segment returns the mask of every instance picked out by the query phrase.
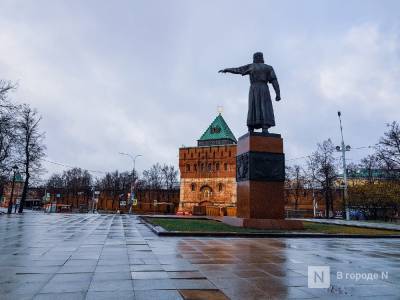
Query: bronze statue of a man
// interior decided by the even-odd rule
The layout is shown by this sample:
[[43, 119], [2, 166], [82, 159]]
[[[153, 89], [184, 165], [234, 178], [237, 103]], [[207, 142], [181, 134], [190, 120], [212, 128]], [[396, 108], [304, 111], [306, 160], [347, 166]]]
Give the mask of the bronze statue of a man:
[[268, 129], [273, 126], [275, 126], [275, 122], [271, 98], [269, 90], [268, 83], [271, 83], [275, 91], [276, 97], [276, 101], [281, 101], [278, 81], [272, 66], [264, 64], [263, 53], [258, 52], [253, 55], [253, 63], [237, 68], [229, 68], [218, 71], [224, 73], [229, 73], [245, 75], [249, 75], [251, 84], [249, 92], [249, 104], [247, 122], [248, 129], [251, 133], [255, 129], [262, 128], [263, 132], [268, 133]]

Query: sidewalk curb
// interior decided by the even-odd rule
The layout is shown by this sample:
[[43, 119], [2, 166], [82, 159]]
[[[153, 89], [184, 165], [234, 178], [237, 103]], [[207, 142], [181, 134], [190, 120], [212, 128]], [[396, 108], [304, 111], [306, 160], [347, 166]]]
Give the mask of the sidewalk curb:
[[[331, 221], [322, 219], [299, 219], [297, 218], [292, 220], [301, 220], [305, 222], [310, 222], [322, 224], [334, 225], [345, 226], [363, 228], [372, 229], [383, 230], [400, 231], [400, 228], [396, 227], [384, 227], [376, 226], [377, 224], [372, 223], [360, 224], [354, 223], [354, 224], [338, 222], [335, 222], [336, 220]], [[348, 221], [346, 222], [350, 222], [352, 221]]]
[[351, 238], [374, 239], [383, 239], [387, 238], [392, 239], [400, 239], [400, 235], [374, 235], [352, 234], [337, 234], [303, 233], [251, 233], [229, 232], [194, 232], [172, 231], [168, 231], [163, 228], [159, 226], [155, 226], [146, 220], [146, 216], [137, 216], [143, 223], [146, 226], [154, 233], [162, 237], [225, 237], [232, 238], [230, 237], [245, 238]]

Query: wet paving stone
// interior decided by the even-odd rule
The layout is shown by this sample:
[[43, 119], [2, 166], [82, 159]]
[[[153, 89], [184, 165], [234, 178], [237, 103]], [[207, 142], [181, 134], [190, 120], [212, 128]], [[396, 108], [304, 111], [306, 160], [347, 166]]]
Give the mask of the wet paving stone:
[[221, 292], [220, 291], [208, 290], [179, 290], [180, 294], [182, 295], [184, 299], [191, 300], [229, 300], [229, 298]]
[[163, 290], [176, 289], [171, 279], [152, 279], [151, 281], [146, 279], [140, 279], [138, 280], [134, 279], [133, 282], [133, 287], [135, 291], [146, 290]]
[[68, 293], [70, 292], [66, 293], [45, 293], [36, 295], [33, 299], [36, 300], [55, 300], [53, 299], [62, 300], [81, 300], [85, 299], [86, 295], [86, 293], [82, 292], [76, 292]]
[[168, 278], [168, 274], [166, 272], [150, 271], [142, 271], [144, 272], [137, 271], [139, 272], [134, 271], [133, 273], [132, 271], [132, 278], [135, 279], [146, 279], [150, 280], [155, 279], [159, 279]]
[[[337, 299], [373, 297], [377, 299], [398, 299], [400, 292], [400, 254], [399, 239], [301, 239], [221, 238], [159, 237], [154, 234], [134, 216], [125, 215], [49, 214], [27, 212], [22, 215], [0, 216], [0, 299], [185, 299], [317, 299]], [[308, 266], [330, 266], [331, 284], [329, 288], [319, 289], [308, 289]], [[374, 280], [338, 280], [336, 272], [349, 273], [376, 273], [387, 272], [388, 276]]]
[[111, 300], [115, 299], [116, 300], [129, 300], [136, 299], [133, 291], [93, 291], [89, 290], [89, 291], [86, 295], [86, 300]]
[[114, 280], [108, 279], [110, 280], [96, 280], [96, 279], [91, 282], [90, 286], [89, 291], [133, 291], [132, 280], [126, 280], [122, 279]]
[[144, 290], [140, 291], [135, 291], [135, 299], [138, 300], [158, 299], [167, 300], [181, 300], [183, 299], [179, 292], [175, 290]]

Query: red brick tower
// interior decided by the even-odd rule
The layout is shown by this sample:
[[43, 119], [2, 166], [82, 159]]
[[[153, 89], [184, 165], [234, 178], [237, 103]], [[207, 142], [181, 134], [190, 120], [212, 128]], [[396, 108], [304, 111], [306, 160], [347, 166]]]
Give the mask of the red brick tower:
[[182, 211], [192, 212], [194, 206], [204, 206], [227, 207], [236, 206], [236, 162], [237, 140], [220, 113], [207, 129], [198, 141], [197, 147], [184, 147], [179, 149], [179, 165], [181, 177], [180, 194], [180, 202], [179, 209]]

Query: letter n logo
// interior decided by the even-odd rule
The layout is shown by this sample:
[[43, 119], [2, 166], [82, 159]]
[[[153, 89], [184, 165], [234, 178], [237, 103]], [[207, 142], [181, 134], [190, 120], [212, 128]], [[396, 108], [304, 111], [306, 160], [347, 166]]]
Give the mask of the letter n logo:
[[328, 266], [308, 266], [308, 288], [329, 288], [330, 286], [330, 267]]

